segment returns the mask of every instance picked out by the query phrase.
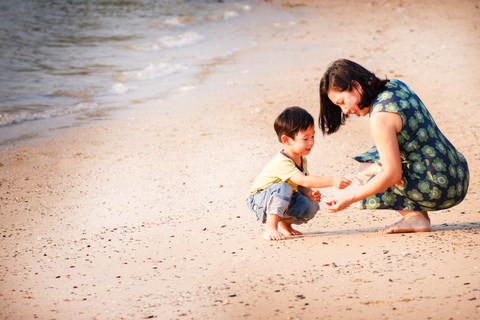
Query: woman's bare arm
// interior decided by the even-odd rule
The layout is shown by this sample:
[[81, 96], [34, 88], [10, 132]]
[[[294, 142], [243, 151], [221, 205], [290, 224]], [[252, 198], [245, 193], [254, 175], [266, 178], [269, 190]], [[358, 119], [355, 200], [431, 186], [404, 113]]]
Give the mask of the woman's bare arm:
[[402, 168], [399, 147], [396, 134], [401, 130], [402, 126], [401, 118], [398, 114], [381, 112], [373, 115], [370, 120], [370, 127], [382, 163], [383, 171], [378, 174], [366, 184], [355, 192], [353, 202], [358, 201], [382, 191], [401, 181], [402, 177]]
[[399, 147], [396, 135], [402, 129], [402, 121], [398, 114], [381, 112], [373, 115], [370, 120], [370, 127], [382, 163], [383, 171], [378, 174], [366, 184], [361, 187], [353, 194], [349, 194], [337, 197], [328, 202], [330, 203], [329, 211], [340, 211], [357, 201], [361, 200], [382, 191], [395, 184], [399, 183], [402, 179], [402, 168]]

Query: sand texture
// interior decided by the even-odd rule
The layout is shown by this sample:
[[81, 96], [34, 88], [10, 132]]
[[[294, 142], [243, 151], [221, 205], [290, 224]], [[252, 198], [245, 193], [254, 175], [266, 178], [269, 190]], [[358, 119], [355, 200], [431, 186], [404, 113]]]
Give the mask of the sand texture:
[[[33, 139], [11, 140], [1, 146], [0, 162], [0, 319], [423, 319], [480, 319], [480, 114], [480, 1], [269, 1], [256, 8], [268, 22], [248, 24], [259, 45], [208, 65], [198, 77], [196, 90], [174, 92], [162, 104], [176, 111], [146, 106], [92, 124], [57, 129]], [[420, 96], [444, 134], [467, 158], [471, 176], [469, 192], [464, 202], [452, 209], [431, 213], [432, 232], [382, 235], [376, 231], [401, 217], [394, 211], [359, 211], [352, 207], [338, 213], [329, 213], [324, 206], [311, 223], [298, 227], [304, 234], [277, 243], [262, 240], [263, 228], [246, 209], [245, 198], [256, 175], [281, 147], [273, 130], [273, 120], [286, 106], [302, 106], [318, 118], [318, 82], [327, 64], [339, 58], [353, 59], [381, 76], [403, 80]], [[327, 176], [340, 175], [355, 180], [344, 192], [331, 188], [321, 190], [324, 199], [357, 188], [356, 164], [351, 157], [367, 150], [373, 145], [367, 118], [353, 118], [335, 135], [322, 137], [317, 128], [317, 143], [308, 157], [310, 174]], [[270, 23], [272, 16], [287, 13], [296, 23], [277, 25]]]

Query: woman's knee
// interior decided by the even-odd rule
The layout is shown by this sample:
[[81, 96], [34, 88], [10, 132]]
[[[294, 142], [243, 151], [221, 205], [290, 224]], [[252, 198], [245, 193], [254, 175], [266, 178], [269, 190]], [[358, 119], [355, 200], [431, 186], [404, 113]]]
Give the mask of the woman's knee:
[[371, 177], [380, 167], [380, 166], [374, 163], [360, 163], [358, 169], [357, 177], [360, 182], [362, 185], [366, 183]]
[[357, 175], [357, 179], [359, 180], [362, 185], [363, 185], [368, 181], [371, 176], [371, 175], [369, 176], [365, 174], [366, 173], [362, 171], [358, 171]]

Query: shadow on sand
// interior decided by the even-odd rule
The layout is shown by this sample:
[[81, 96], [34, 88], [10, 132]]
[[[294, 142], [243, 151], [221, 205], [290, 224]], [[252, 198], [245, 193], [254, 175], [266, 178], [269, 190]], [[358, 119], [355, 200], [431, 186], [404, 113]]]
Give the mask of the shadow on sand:
[[[323, 231], [319, 231], [305, 232], [303, 235], [287, 237], [293, 239], [297, 238], [321, 236], [347, 235], [372, 233], [376, 233], [382, 228], [362, 228], [360, 229], [349, 229], [341, 230]], [[464, 222], [462, 223], [450, 223], [438, 224], [432, 225], [430, 233], [445, 231], [464, 230], [469, 230], [477, 232], [480, 231], [480, 222]], [[399, 234], [405, 234], [403, 233], [396, 233]]]

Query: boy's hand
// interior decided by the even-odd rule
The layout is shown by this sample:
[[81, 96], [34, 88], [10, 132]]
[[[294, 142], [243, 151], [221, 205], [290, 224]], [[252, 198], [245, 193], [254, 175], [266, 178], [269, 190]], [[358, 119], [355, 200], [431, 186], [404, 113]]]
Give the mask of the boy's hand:
[[321, 200], [321, 194], [318, 190], [314, 190], [312, 189], [308, 194], [309, 199], [315, 202], [320, 202]]
[[350, 180], [342, 177], [335, 177], [333, 181], [333, 186], [338, 189], [343, 189], [349, 186], [350, 186], [351, 182]]

